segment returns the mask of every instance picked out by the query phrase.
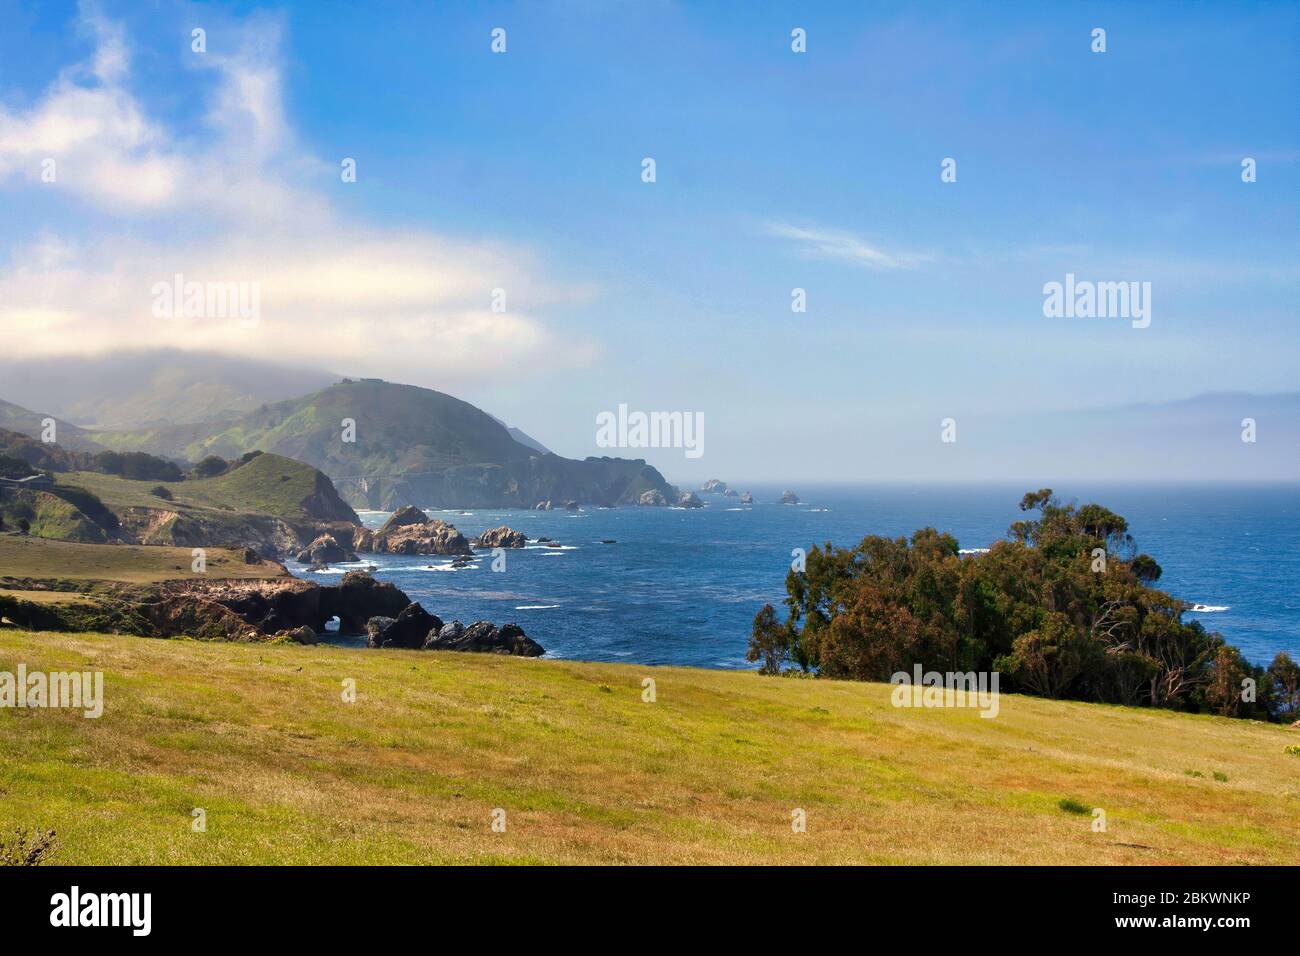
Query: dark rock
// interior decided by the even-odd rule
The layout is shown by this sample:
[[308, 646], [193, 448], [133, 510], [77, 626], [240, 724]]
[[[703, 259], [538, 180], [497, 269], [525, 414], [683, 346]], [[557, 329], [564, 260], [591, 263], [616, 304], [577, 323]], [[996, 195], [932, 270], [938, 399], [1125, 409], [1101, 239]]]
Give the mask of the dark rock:
[[522, 628], [517, 623], [507, 623], [498, 630], [496, 636], [497, 648], [494, 652], [501, 653], [506, 653], [516, 656], [540, 656], [545, 653], [544, 648], [526, 635]]
[[681, 507], [694, 509], [704, 507], [704, 502], [693, 492], [683, 492], [679, 494], [678, 505]]
[[553, 504], [549, 499], [544, 501], [540, 501], [534, 506], [532, 510], [537, 510], [548, 511], [553, 510]]
[[727, 483], [719, 479], [714, 478], [707, 481], [701, 486], [700, 491], [707, 494], [724, 494], [727, 490]]
[[656, 489], [651, 489], [642, 493], [637, 501], [638, 506], [665, 506], [669, 503], [663, 493]]
[[367, 623], [368, 645], [372, 647], [418, 649], [423, 648], [431, 632], [439, 633], [443, 625], [439, 618], [430, 614], [418, 602], [411, 604], [400, 612], [396, 618], [384, 624], [383, 619], [372, 629], [371, 624], [375, 619]]
[[378, 582], [367, 573], [360, 571], [349, 571], [337, 587], [323, 587], [319, 589], [319, 606], [316, 619], [317, 624], [336, 616], [340, 619], [342, 633], [360, 633], [370, 618], [376, 616], [395, 617], [412, 602], [400, 589], [388, 582]]
[[478, 536], [478, 540], [480, 548], [523, 548], [527, 542], [527, 536], [504, 525], [499, 527], [486, 530]]
[[386, 629], [394, 623], [395, 619], [391, 617], [381, 616], [376, 616], [369, 619], [366, 623], [365, 628], [367, 635], [367, 646], [373, 648], [382, 646], [381, 636]]
[[454, 641], [459, 640], [465, 630], [463, 623], [458, 620], [444, 624], [437, 635], [430, 634], [429, 641], [443, 640]]
[[341, 545], [332, 534], [322, 534], [314, 540], [304, 549], [297, 554], [296, 560], [302, 563], [315, 565], [319, 564], [326, 565], [330, 563], [356, 561], [356, 555]]
[[478, 621], [458, 631], [459, 622], [453, 622], [456, 627], [448, 626], [443, 628], [436, 640], [431, 638], [425, 649], [469, 652], [492, 653], [531, 657], [544, 655], [544, 648], [527, 636], [519, 625], [512, 622], [499, 628], [487, 621]]
[[579, 505], [576, 500], [567, 500], [564, 505], [565, 510], [570, 511], [579, 511]]
[[792, 490], [785, 490], [781, 496], [780, 503], [785, 504], [800, 504], [800, 499]]
[[728, 488], [722, 492], [725, 497], [738, 497], [740, 494], [733, 489]]
[[754, 503], [753, 495], [747, 491], [740, 496], [740, 504], [751, 505]]

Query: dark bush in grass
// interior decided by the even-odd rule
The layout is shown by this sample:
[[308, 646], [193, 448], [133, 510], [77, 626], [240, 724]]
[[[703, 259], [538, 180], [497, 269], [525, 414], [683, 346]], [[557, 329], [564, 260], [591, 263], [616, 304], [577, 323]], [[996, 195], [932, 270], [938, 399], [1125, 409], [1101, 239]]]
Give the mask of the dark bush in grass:
[[1091, 813], [1091, 808], [1084, 804], [1071, 798], [1062, 798], [1058, 803], [1058, 807], [1067, 812], [1074, 814], [1085, 815]]
[[58, 843], [55, 838], [55, 831], [29, 831], [23, 828], [17, 828], [10, 838], [0, 838], [0, 866], [37, 866], [47, 861], [58, 849]]
[[215, 455], [209, 455], [196, 464], [192, 470], [193, 477], [200, 479], [218, 476], [227, 470], [229, 463], [224, 459]]
[[87, 517], [105, 530], [116, 533], [120, 528], [120, 522], [115, 513], [108, 508], [99, 497], [87, 490], [76, 486], [56, 485], [51, 491], [51, 493], [73, 505]]
[[151, 489], [151, 494], [162, 499], [170, 501], [173, 500], [173, 495], [165, 486], [159, 485]]

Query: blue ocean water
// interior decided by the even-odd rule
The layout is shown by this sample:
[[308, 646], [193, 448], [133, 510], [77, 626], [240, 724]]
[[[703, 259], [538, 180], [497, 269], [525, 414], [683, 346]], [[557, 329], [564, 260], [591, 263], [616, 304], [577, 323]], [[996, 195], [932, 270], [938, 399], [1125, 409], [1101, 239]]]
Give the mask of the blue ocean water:
[[[955, 535], [962, 548], [985, 548], [1019, 518], [1020, 487], [958, 486], [800, 487], [801, 505], [778, 505], [781, 488], [755, 486], [753, 507], [741, 506], [738, 499], [707, 495], [705, 509], [622, 508], [584, 510], [578, 513], [493, 510], [428, 512], [457, 526], [468, 536], [505, 523], [529, 536], [554, 538], [563, 548], [537, 546], [507, 551], [505, 571], [493, 573], [489, 553], [458, 570], [445, 557], [368, 555], [360, 565], [340, 565], [319, 576], [339, 575], [352, 567], [376, 565], [376, 578], [391, 581], [444, 620], [517, 622], [555, 658], [747, 669], [744, 653], [753, 616], [766, 601], [780, 607], [792, 549], [827, 542], [849, 547], [867, 534], [906, 535], [927, 524]], [[1300, 485], [1224, 487], [1176, 486], [1057, 488], [1063, 500], [1096, 501], [1127, 517], [1138, 548], [1156, 558], [1165, 571], [1159, 586], [1179, 598], [1217, 609], [1192, 615], [1240, 648], [1252, 662], [1267, 664], [1280, 649], [1300, 659]], [[378, 527], [387, 515], [363, 514], [367, 526]], [[294, 573], [321, 578], [299, 565]]]

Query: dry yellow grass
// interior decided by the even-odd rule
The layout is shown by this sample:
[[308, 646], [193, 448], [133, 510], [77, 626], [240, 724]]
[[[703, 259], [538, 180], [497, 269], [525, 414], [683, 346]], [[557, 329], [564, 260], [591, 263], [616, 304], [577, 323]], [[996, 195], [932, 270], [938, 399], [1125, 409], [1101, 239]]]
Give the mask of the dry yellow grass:
[[[985, 720], [972, 710], [895, 709], [885, 685], [759, 677], [755, 674], [415, 652], [216, 644], [93, 635], [37, 634], [0, 629], [0, 669], [101, 670], [106, 678], [106, 711], [99, 721], [59, 711], [0, 710], [0, 833], [19, 825], [57, 829], [62, 845], [56, 863], [449, 862], [730, 863], [1300, 863], [1300, 758], [1283, 752], [1300, 732], [1258, 723], [1003, 695], [999, 717]], [[1063, 798], [1106, 810], [1107, 832], [1092, 832], [1092, 816], [1062, 810]], [[207, 833], [191, 831], [192, 809], [206, 810]], [[645, 676], [657, 681], [655, 703], [641, 700]], [[806, 811], [807, 832], [792, 832], [791, 812]], [[356, 681], [356, 703], [340, 699], [344, 679]], [[496, 807], [506, 811], [505, 833], [490, 828]]]

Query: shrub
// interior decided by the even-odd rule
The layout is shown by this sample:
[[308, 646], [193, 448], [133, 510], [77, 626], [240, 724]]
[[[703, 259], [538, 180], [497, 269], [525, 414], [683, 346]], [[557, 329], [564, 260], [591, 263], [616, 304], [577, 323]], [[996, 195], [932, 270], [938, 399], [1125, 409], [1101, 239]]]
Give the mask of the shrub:
[[10, 839], [0, 839], [0, 866], [39, 866], [58, 850], [55, 831], [29, 831], [23, 828], [17, 828]]
[[209, 455], [196, 464], [192, 470], [193, 477], [200, 479], [214, 477], [224, 473], [228, 467], [226, 460], [216, 455]]
[[1091, 808], [1084, 804], [1071, 798], [1062, 798], [1058, 803], [1059, 808], [1069, 813], [1081, 815], [1086, 815], [1091, 813]]
[[169, 489], [162, 485], [158, 485], [151, 489], [151, 494], [162, 499], [169, 501], [173, 500], [173, 496]]

